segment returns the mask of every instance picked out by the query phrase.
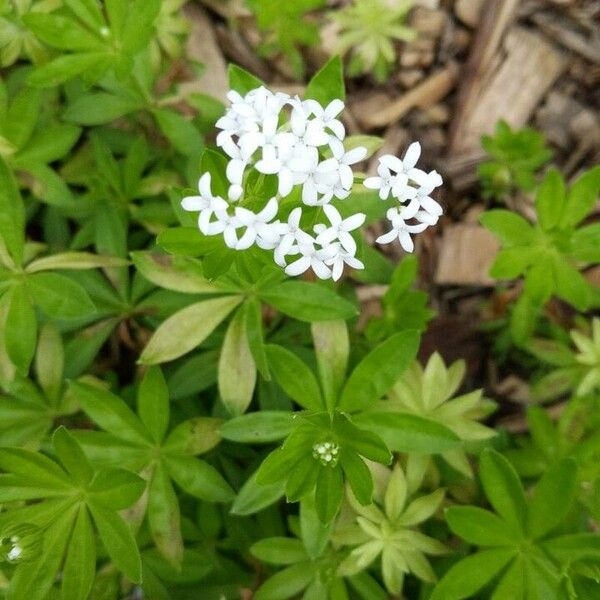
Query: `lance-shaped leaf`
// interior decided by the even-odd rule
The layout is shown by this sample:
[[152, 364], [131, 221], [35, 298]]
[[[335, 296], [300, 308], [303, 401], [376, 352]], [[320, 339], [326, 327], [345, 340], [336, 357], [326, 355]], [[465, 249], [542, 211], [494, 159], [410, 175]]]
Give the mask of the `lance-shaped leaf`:
[[417, 331], [408, 330], [397, 333], [371, 351], [354, 369], [343, 388], [339, 404], [339, 408], [346, 411], [357, 411], [380, 399], [395, 383], [415, 357], [417, 352], [420, 337]]
[[140, 358], [140, 362], [144, 364], [155, 364], [175, 359], [196, 347], [210, 335], [215, 329], [241, 301], [242, 297], [234, 296], [213, 299], [195, 303], [177, 312], [162, 323], [149, 341]]
[[252, 399], [257, 376], [256, 365], [248, 343], [245, 314], [242, 306], [236, 313], [232, 319], [225, 335], [218, 365], [218, 386], [221, 400], [231, 415], [238, 415], [244, 413], [247, 409]]

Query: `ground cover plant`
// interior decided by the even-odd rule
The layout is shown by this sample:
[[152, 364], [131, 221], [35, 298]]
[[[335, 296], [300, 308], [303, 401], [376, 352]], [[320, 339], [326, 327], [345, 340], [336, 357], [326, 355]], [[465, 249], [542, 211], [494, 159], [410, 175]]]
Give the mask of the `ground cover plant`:
[[[426, 290], [418, 289], [419, 245], [443, 223], [443, 178], [428, 160], [426, 141], [409, 140], [398, 155], [384, 150], [365, 165], [383, 141], [357, 132], [345, 114], [346, 64], [351, 74], [386, 79], [395, 60], [395, 41], [415, 38], [405, 21], [413, 3], [400, 2], [384, 35], [378, 39], [379, 3], [358, 0], [332, 16], [321, 2], [292, 2], [282, 13], [274, 2], [247, 2], [265, 39], [260, 52], [286, 56], [298, 78], [311, 71], [301, 94], [278, 89], [236, 64], [228, 65], [228, 94], [221, 100], [186, 90], [182, 83], [202, 76], [202, 68], [186, 57], [183, 44], [194, 23], [183, 15], [181, 0], [17, 0], [0, 3], [0, 432], [0, 597], [10, 600], [239, 599], [274, 600], [493, 599], [588, 600], [600, 596], [600, 330], [598, 289], [587, 275], [599, 264], [600, 224], [594, 216], [600, 189], [600, 165], [569, 178], [553, 165], [543, 134], [501, 123], [482, 142], [488, 158], [480, 165], [478, 194], [490, 201], [479, 220], [501, 243], [490, 272], [498, 295], [511, 291], [503, 313], [485, 323], [490, 355], [504, 368], [527, 374], [528, 406], [518, 408], [519, 428], [505, 427], [503, 398], [470, 370], [467, 359], [424, 350], [435, 311]], [[298, 46], [317, 44], [317, 10], [346, 27], [340, 55], [322, 60], [318, 69], [308, 69]], [[360, 283], [384, 285], [376, 312], [367, 310]], [[533, 194], [529, 217], [507, 207], [516, 193]], [[287, 34], [306, 13], [306, 29]], [[556, 319], [556, 303], [570, 318]]]

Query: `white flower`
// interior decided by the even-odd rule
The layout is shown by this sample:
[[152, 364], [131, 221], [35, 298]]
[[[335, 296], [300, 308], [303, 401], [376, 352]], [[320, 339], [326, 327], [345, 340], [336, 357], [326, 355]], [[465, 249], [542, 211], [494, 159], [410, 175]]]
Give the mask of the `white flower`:
[[338, 248], [336, 254], [330, 259], [326, 260], [326, 264], [332, 267], [332, 279], [337, 282], [343, 273], [344, 265], [348, 264], [349, 267], [360, 270], [364, 268], [364, 264], [355, 257], [353, 253], [347, 252], [341, 247], [341, 244], [334, 244], [333, 246]]
[[407, 224], [401, 215], [401, 211], [395, 208], [388, 209], [387, 216], [391, 223], [392, 228], [389, 232], [380, 236], [376, 240], [377, 243], [384, 244], [389, 243], [398, 238], [402, 247], [407, 252], [412, 252], [414, 249], [414, 244], [410, 236], [411, 233], [419, 233], [423, 231], [427, 228], [427, 224], [421, 223], [414, 225]]
[[270, 222], [276, 216], [278, 209], [278, 203], [276, 198], [271, 198], [267, 204], [259, 213], [255, 213], [245, 208], [241, 207], [236, 208], [235, 216], [241, 227], [246, 227], [246, 230], [235, 246], [235, 250], [245, 250], [252, 246], [255, 242], [261, 247], [268, 247], [277, 242], [279, 238], [279, 234], [270, 226]]
[[377, 169], [378, 176], [375, 176], [366, 178], [363, 184], [367, 189], [379, 190], [379, 196], [381, 200], [387, 200], [396, 181], [395, 177], [385, 165], [380, 162]]
[[194, 212], [198, 211], [200, 213], [198, 222], [200, 230], [206, 235], [213, 235], [207, 231], [210, 229], [210, 222], [214, 213], [219, 212], [226, 211], [228, 207], [228, 203], [222, 198], [218, 196], [213, 196], [211, 190], [211, 174], [208, 172], [203, 174], [198, 183], [198, 187], [200, 194], [199, 196], [189, 196], [182, 199], [181, 205], [184, 210]]
[[314, 119], [310, 120], [312, 110], [308, 101], [301, 102], [298, 97], [290, 101], [290, 105], [293, 107], [290, 119], [290, 124], [292, 132], [303, 145], [315, 147], [319, 147], [327, 144], [330, 137], [325, 130], [323, 121]]
[[345, 129], [343, 123], [336, 118], [344, 109], [344, 102], [339, 99], [334, 99], [324, 108], [317, 101], [309, 99], [304, 102], [306, 106], [315, 117], [312, 123], [317, 123], [320, 128], [331, 130], [339, 140], [343, 140], [345, 136]]
[[320, 279], [328, 279], [332, 277], [331, 269], [326, 265], [326, 261], [331, 260], [335, 255], [337, 249], [332, 246], [319, 249], [315, 248], [314, 241], [307, 243], [299, 243], [295, 251], [303, 256], [290, 264], [285, 269], [285, 273], [292, 276], [298, 275], [307, 271], [310, 267]]
[[324, 205], [323, 209], [330, 222], [330, 227], [321, 227], [315, 226], [315, 230], [318, 234], [316, 239], [319, 244], [326, 246], [337, 240], [345, 251], [354, 257], [357, 249], [356, 243], [350, 232], [360, 227], [365, 221], [366, 215], [362, 213], [357, 213], [343, 220], [337, 209], [333, 205]]
[[306, 244], [314, 243], [314, 239], [307, 233], [300, 229], [300, 222], [302, 214], [302, 207], [297, 207], [289, 214], [287, 223], [281, 223], [277, 224], [277, 230], [280, 237], [274, 249], [274, 259], [277, 264], [282, 267], [286, 267], [285, 257], [294, 251], [294, 247], [300, 244]]

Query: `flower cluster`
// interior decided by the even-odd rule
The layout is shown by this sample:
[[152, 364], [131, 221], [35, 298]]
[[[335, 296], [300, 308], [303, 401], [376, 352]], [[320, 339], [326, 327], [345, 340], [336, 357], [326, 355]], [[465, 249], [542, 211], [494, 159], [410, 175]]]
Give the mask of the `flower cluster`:
[[334, 466], [337, 464], [339, 456], [339, 446], [334, 442], [324, 442], [313, 445], [313, 458], [320, 461], [323, 466]]
[[[366, 159], [367, 149], [361, 146], [348, 150], [344, 147], [345, 127], [338, 118], [345, 104], [337, 98], [324, 107], [313, 99], [303, 100], [259, 87], [242, 96], [233, 90], [228, 93], [230, 107], [217, 122], [217, 144], [229, 157], [226, 174], [229, 185], [227, 199], [212, 194], [210, 173], [204, 173], [199, 180], [199, 195], [183, 198], [182, 205], [185, 210], [199, 212], [198, 227], [204, 235], [222, 235], [226, 246], [243, 251], [254, 245], [274, 252], [274, 261], [293, 277], [310, 269], [321, 279], [339, 279], [346, 264], [358, 270], [365, 267], [356, 257], [357, 246], [352, 233], [365, 222], [365, 214], [357, 213], [344, 218], [331, 202], [348, 198], [354, 184], [353, 165]], [[414, 167], [421, 151], [419, 144], [413, 144], [402, 161], [392, 156], [382, 156], [378, 177], [366, 179], [365, 186], [380, 190], [380, 198], [387, 199], [390, 193], [401, 202], [409, 201], [407, 205], [387, 211], [393, 230], [378, 239], [382, 244], [398, 238], [405, 250], [412, 251], [411, 235], [436, 222], [442, 211], [440, 206], [428, 195], [442, 182], [437, 172], [426, 173]], [[263, 175], [277, 177], [277, 193], [257, 213], [250, 209], [244, 199], [244, 176], [250, 168]], [[303, 206], [295, 206], [283, 220], [276, 218], [280, 212], [280, 201], [290, 195], [296, 186], [301, 186], [301, 205], [321, 208], [329, 223], [315, 223], [309, 232], [302, 228]]]
[[379, 197], [383, 200], [387, 200], [391, 194], [401, 205], [388, 209], [387, 217], [392, 226], [392, 230], [376, 239], [378, 243], [385, 244], [398, 239], [404, 250], [411, 253], [414, 249], [414, 244], [409, 234], [423, 232], [428, 226], [436, 224], [443, 211], [441, 205], [431, 197], [431, 193], [442, 184], [442, 178], [435, 170], [428, 173], [415, 167], [421, 152], [420, 144], [416, 142], [410, 145], [402, 160], [392, 155], [386, 155], [379, 157], [378, 176], [367, 178], [364, 182], [364, 187], [379, 190]]

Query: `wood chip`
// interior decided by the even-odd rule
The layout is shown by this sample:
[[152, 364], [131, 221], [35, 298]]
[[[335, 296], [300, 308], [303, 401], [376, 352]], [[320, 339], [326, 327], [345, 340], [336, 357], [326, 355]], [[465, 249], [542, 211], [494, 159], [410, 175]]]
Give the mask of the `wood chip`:
[[478, 87], [480, 93], [466, 105], [462, 105], [459, 120], [452, 133], [452, 150], [456, 152], [471, 150], [479, 146], [481, 135], [493, 132], [498, 119], [504, 119], [514, 128], [525, 126], [534, 110], [566, 65], [565, 57], [558, 49], [539, 35], [519, 27], [513, 27], [506, 38], [505, 45], [506, 57], [496, 72], [490, 73], [481, 81], [485, 84]]
[[481, 16], [484, 3], [484, 0], [457, 0], [454, 5], [454, 11], [457, 17], [461, 22], [469, 27], [474, 28], [478, 25]]
[[540, 29], [566, 48], [570, 49], [579, 54], [588, 60], [597, 64], [600, 63], [600, 35], [597, 28], [593, 31], [592, 35], [586, 36], [571, 25], [571, 23], [562, 16], [556, 14], [544, 12], [538, 12], [533, 14], [531, 18], [540, 28]]
[[434, 280], [437, 285], [495, 286], [495, 282], [489, 275], [489, 269], [500, 247], [498, 241], [489, 231], [478, 225], [470, 224], [454, 224], [444, 229], [439, 256], [439, 261]]
[[446, 11], [438, 9], [431, 9], [416, 6], [411, 13], [410, 18], [410, 27], [417, 31], [421, 39], [424, 38], [432, 38], [436, 39], [440, 37], [448, 20], [448, 16]]
[[187, 4], [183, 10], [191, 25], [191, 30], [186, 43], [186, 53], [189, 58], [202, 63], [205, 69], [202, 75], [194, 80], [180, 85], [181, 92], [185, 95], [192, 93], [202, 93], [210, 95], [224, 101], [229, 88], [226, 62], [217, 43], [213, 30], [211, 21], [204, 10], [199, 5]]
[[414, 88], [408, 91], [398, 99], [385, 106], [373, 104], [372, 109], [363, 113], [357, 113], [357, 117], [366, 128], [372, 129], [389, 125], [399, 120], [413, 108], [426, 109], [440, 101], [452, 90], [456, 82], [458, 68], [453, 62], [446, 67], [434, 73]]

